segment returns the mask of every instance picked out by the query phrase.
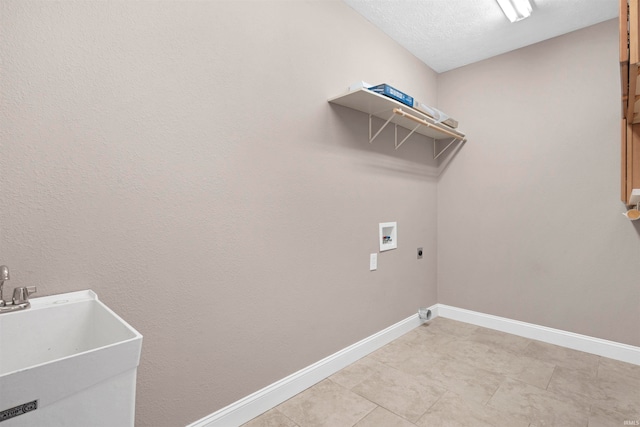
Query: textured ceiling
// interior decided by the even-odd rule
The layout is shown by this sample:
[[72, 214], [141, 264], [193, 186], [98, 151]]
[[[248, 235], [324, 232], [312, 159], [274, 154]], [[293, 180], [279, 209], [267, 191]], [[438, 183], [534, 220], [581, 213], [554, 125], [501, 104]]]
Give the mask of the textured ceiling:
[[475, 62], [611, 19], [618, 17], [618, 0], [531, 0], [533, 11], [531, 17], [515, 23], [509, 22], [495, 0], [342, 0], [437, 72], [442, 72]]

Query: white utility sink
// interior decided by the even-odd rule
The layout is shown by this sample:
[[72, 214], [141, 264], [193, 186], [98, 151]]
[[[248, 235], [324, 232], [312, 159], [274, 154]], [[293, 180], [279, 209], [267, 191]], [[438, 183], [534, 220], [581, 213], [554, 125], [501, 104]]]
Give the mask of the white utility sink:
[[100, 301], [93, 291], [82, 291], [31, 299], [31, 307], [21, 311], [0, 314], [0, 427], [32, 426], [97, 427], [134, 426], [136, 373], [140, 357], [142, 336]]

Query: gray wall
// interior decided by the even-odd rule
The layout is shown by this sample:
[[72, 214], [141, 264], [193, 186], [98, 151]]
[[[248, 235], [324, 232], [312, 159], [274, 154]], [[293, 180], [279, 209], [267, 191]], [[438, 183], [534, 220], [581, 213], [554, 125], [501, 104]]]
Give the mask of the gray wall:
[[624, 206], [620, 201], [620, 89], [618, 59], [617, 19], [437, 76], [439, 105], [460, 120], [470, 140], [451, 162], [438, 183], [438, 301], [445, 304], [634, 345], [640, 345], [640, 288], [638, 284], [638, 267], [640, 263], [640, 227], [623, 217]]
[[[189, 423], [415, 313], [418, 307], [436, 304], [436, 165], [431, 158], [431, 145], [421, 136], [412, 137], [398, 152], [393, 149], [391, 128], [369, 146], [367, 115], [326, 103], [328, 98], [341, 93], [354, 81], [386, 82], [420, 97], [424, 102], [437, 105], [436, 74], [345, 5], [338, 1], [70, 2], [1, 0], [0, 4], [0, 50], [3, 54], [0, 81], [0, 262], [11, 266], [12, 278], [6, 286], [37, 285], [41, 296], [89, 288], [144, 335], [137, 399], [137, 426], [177, 426]], [[378, 222], [398, 221], [399, 249], [380, 254], [378, 272], [369, 272], [369, 254], [377, 251]], [[425, 259], [416, 261], [416, 247], [425, 247]]]

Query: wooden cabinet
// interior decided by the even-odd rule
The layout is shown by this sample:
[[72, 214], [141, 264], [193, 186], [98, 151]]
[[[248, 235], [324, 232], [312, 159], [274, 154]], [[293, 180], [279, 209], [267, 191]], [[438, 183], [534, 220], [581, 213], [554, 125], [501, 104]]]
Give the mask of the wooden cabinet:
[[622, 106], [621, 141], [621, 198], [627, 205], [634, 204], [636, 197], [631, 197], [635, 189], [640, 189], [640, 50], [639, 36], [640, 24], [640, 17], [639, 0], [620, 0], [619, 26], [620, 30], [620, 59]]

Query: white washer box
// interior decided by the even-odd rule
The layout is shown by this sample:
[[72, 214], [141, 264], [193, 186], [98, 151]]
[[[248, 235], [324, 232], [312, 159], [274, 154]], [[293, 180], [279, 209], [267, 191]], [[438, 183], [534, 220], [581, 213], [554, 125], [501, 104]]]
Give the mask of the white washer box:
[[397, 222], [388, 222], [384, 223], [379, 223], [379, 236], [380, 252], [384, 251], [398, 248], [397, 247]]

